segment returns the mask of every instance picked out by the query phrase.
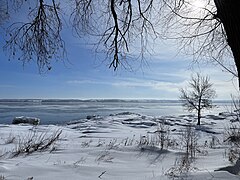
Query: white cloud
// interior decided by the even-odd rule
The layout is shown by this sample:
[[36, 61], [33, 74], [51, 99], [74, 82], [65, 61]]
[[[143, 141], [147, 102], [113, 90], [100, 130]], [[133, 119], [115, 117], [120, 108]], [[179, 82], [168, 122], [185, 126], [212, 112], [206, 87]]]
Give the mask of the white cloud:
[[130, 80], [129, 78], [127, 79], [113, 83], [112, 84], [113, 86], [122, 87], [142, 88], [148, 88], [154, 90], [163, 91], [176, 92], [174, 93], [178, 92], [180, 87], [182, 87], [185, 82], [169, 82], [165, 81], [149, 80], [145, 80], [135, 79], [131, 78]]
[[66, 82], [69, 84], [92, 84], [96, 85], [101, 84], [106, 85], [110, 85], [112, 84], [107, 82], [96, 80], [70, 80]]
[[141, 75], [132, 74], [131, 77], [129, 74], [121, 76], [102, 76], [98, 78], [81, 79], [79, 80], [76, 79], [67, 81], [68, 84], [77, 85], [93, 85], [98, 86], [98, 89], [108, 87], [109, 92], [113, 91], [113, 95], [117, 88], [118, 93], [119, 91], [119, 96], [127, 97], [134, 93], [140, 97], [144, 97], [159, 98], [159, 95], [164, 96], [165, 99], [178, 99], [179, 93], [179, 89], [187, 86], [187, 82], [190, 80], [191, 76], [195, 72], [200, 72], [200, 74], [210, 76], [210, 79], [213, 84], [217, 92], [217, 99], [230, 99], [230, 95], [235, 93], [237, 89], [237, 85], [236, 80], [232, 80], [232, 76], [228, 73], [222, 72], [220, 68], [216, 67], [217, 68], [210, 67], [201, 67], [198, 69], [194, 69], [194, 71], [182, 69], [172, 70], [167, 70], [163, 72], [156, 71], [148, 71]]

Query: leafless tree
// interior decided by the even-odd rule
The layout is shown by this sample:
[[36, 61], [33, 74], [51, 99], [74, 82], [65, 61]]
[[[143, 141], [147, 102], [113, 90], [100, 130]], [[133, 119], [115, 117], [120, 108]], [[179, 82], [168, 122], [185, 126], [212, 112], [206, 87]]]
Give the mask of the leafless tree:
[[[81, 38], [87, 35], [94, 36], [97, 51], [104, 51], [110, 59], [109, 67], [113, 67], [115, 71], [119, 65], [123, 65], [129, 62], [129, 57], [137, 51], [138, 51], [140, 59], [144, 59], [144, 55], [151, 52], [151, 43], [158, 38], [174, 39], [178, 41], [183, 51], [192, 55], [198, 60], [202, 57], [204, 59], [209, 58], [237, 77], [240, 70], [240, 63], [239, 39], [238, 35], [240, 21], [238, 8], [240, 4], [239, 0], [139, 0], [135, 1], [129, 0], [72, 0], [68, 1], [52, 0], [40, 0], [36, 2], [35, 7], [29, 10], [29, 22], [25, 22], [21, 24], [14, 23], [7, 29], [8, 39], [5, 47], [14, 55], [19, 52], [18, 57], [25, 62], [36, 58], [40, 69], [51, 68], [51, 60], [55, 57], [57, 60], [65, 54], [65, 49], [64, 42], [61, 35], [63, 16], [61, 13], [61, 7], [69, 7], [71, 24], [76, 35]], [[10, 0], [16, 6], [20, 6], [29, 0]], [[196, 5], [196, 1], [202, 1], [201, 7]], [[233, 58], [235, 61], [228, 61]], [[236, 73], [233, 67], [236, 67]]]
[[203, 109], [209, 109], [213, 108], [212, 101], [212, 99], [216, 96], [216, 92], [213, 88], [213, 84], [211, 83], [210, 82], [210, 78], [207, 76], [202, 76], [198, 73], [197, 72], [196, 76], [192, 76], [192, 77], [188, 84], [188, 88], [184, 89], [180, 89], [180, 99], [182, 100], [183, 104], [183, 106], [187, 108], [187, 110], [191, 112], [193, 111], [197, 111], [197, 116], [198, 118], [197, 125], [200, 125], [201, 113]]
[[[226, 36], [226, 38], [227, 42], [231, 49], [233, 57], [234, 57], [236, 68], [237, 66], [238, 77], [240, 77], [240, 49], [239, 51], [240, 43], [240, 38], [239, 34], [240, 28], [240, 13], [239, 9], [240, 5], [240, 1], [236, 0], [229, 1], [225, 0], [214, 0], [215, 6], [216, 4], [217, 11], [216, 18], [222, 23]], [[239, 86], [240, 88], [240, 84], [239, 82]]]
[[217, 64], [221, 66], [225, 70], [231, 73], [233, 76], [238, 77], [238, 67], [234, 61], [233, 54], [229, 45], [228, 40], [228, 36], [222, 21], [218, 16], [219, 10], [213, 0], [189, 0], [185, 1], [181, 0], [165, 0], [165, 10], [168, 6], [169, 11], [166, 13], [164, 25], [163, 29], [165, 30], [165, 38], [169, 39], [173, 39], [180, 43], [181, 50], [188, 54], [193, 55], [195, 61], [200, 61], [207, 60]]

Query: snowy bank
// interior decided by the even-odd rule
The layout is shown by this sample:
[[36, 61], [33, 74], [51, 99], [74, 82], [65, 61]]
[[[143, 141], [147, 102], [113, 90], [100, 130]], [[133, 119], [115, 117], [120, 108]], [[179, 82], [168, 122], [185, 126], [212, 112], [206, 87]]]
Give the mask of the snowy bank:
[[[1, 157], [0, 162], [0, 179], [13, 180], [28, 180], [32, 179], [37, 180], [77, 180], [75, 179], [88, 180], [100, 179], [107, 180], [120, 180], [124, 179], [137, 180], [194, 179], [198, 180], [207, 179], [223, 179], [236, 180], [240, 178], [237, 171], [233, 174], [227, 171], [229, 167], [235, 166], [229, 162], [227, 152], [232, 143], [226, 142], [226, 128], [232, 124], [232, 116], [225, 114], [215, 116], [209, 115], [202, 118], [202, 127], [196, 127], [196, 118], [191, 115], [156, 117], [127, 112], [105, 116], [89, 116], [86, 118], [71, 122], [61, 126], [53, 125], [40, 125], [36, 126], [26, 125], [0, 125], [0, 130], [1, 136], [0, 143], [1, 149], [0, 153]], [[188, 170], [184, 171], [185, 166], [181, 167], [182, 158], [186, 156], [186, 130], [190, 125], [193, 139], [196, 142], [194, 152], [194, 160], [191, 160]], [[40, 148], [45, 145], [38, 142], [40, 140], [45, 142], [46, 148]], [[23, 150], [30, 144], [32, 144], [28, 151]], [[55, 139], [57, 132], [61, 132], [59, 136]], [[15, 154], [20, 149], [22, 153]]]

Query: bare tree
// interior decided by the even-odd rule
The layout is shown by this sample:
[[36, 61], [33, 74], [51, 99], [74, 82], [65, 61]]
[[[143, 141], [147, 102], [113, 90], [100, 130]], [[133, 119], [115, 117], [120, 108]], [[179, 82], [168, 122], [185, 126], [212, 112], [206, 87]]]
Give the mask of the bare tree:
[[[239, 34], [240, 28], [240, 13], [239, 9], [240, 5], [240, 1], [236, 0], [230, 0], [232, 1], [224, 0], [214, 0], [217, 10], [216, 18], [222, 23], [226, 36], [227, 42], [231, 49], [235, 62], [236, 68], [237, 66], [238, 77], [240, 77], [240, 38]], [[239, 82], [239, 86], [240, 88], [240, 84]]]
[[213, 97], [214, 99], [216, 95], [216, 91], [212, 88], [213, 84], [211, 83], [210, 82], [210, 78], [207, 76], [202, 76], [198, 73], [197, 72], [196, 76], [192, 76], [192, 77], [188, 84], [188, 88], [184, 89], [180, 89], [180, 99], [182, 100], [183, 104], [183, 106], [187, 108], [187, 110], [191, 112], [193, 111], [197, 111], [197, 116], [198, 118], [197, 125], [200, 125], [201, 113], [203, 109], [209, 109], [213, 108], [212, 101]]
[[165, 19], [163, 24], [164, 34], [163, 34], [166, 39], [173, 39], [180, 43], [180, 49], [184, 52], [192, 56], [193, 54], [194, 61], [202, 61], [207, 60], [211, 62], [215, 63], [219, 65], [225, 70], [231, 73], [233, 76], [238, 77], [238, 68], [235, 63], [231, 49], [228, 42], [228, 37], [224, 26], [220, 18], [219, 20], [217, 5], [215, 5], [215, 1], [211, 0], [164, 0], [165, 3], [163, 9], [167, 9], [165, 15]]

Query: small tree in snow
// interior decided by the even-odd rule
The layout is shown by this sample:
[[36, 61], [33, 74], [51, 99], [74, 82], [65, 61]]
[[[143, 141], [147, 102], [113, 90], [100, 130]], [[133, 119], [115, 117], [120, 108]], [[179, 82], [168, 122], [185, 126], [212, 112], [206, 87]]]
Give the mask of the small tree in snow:
[[184, 89], [182, 87], [180, 90], [181, 96], [180, 94], [180, 99], [182, 100], [184, 108], [185, 106], [189, 112], [196, 111], [197, 111], [198, 118], [197, 125], [200, 125], [201, 113], [202, 110], [205, 109], [209, 109], [213, 108], [212, 101], [212, 99], [216, 97], [216, 92], [213, 88], [213, 84], [211, 83], [210, 82], [210, 78], [207, 76], [201, 76], [198, 72], [194, 77], [193, 75], [191, 79], [188, 83], [188, 87]]

